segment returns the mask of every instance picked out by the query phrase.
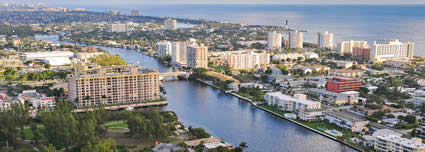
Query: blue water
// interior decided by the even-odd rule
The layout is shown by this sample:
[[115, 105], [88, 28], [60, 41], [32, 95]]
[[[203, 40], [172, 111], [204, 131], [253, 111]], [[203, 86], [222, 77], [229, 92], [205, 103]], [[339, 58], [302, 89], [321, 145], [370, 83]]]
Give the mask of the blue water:
[[90, 10], [101, 11], [112, 9], [117, 9], [127, 14], [133, 9], [140, 10], [141, 15], [168, 17], [178, 17], [196, 19], [202, 19], [240, 23], [262, 25], [283, 25], [288, 18], [291, 28], [299, 30], [308, 30], [303, 39], [309, 42], [317, 43], [317, 32], [329, 31], [335, 33], [335, 43], [347, 40], [366, 40], [371, 44], [374, 40], [379, 43], [383, 43], [388, 40], [398, 39], [415, 43], [415, 55], [421, 56], [425, 56], [425, 5], [386, 5], [382, 6], [378, 5], [130, 5], [124, 5], [104, 6], [73, 6], [76, 7], [85, 7]]

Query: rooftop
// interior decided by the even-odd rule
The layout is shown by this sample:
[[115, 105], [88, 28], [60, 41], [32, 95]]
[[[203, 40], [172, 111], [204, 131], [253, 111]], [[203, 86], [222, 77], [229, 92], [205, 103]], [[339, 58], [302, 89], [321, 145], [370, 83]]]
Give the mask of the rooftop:
[[366, 120], [365, 120], [361, 117], [357, 115], [351, 113], [347, 111], [341, 111], [343, 112], [337, 111], [339, 112], [335, 111], [330, 111], [332, 112], [327, 112], [327, 114], [343, 119], [348, 120], [352, 122], [368, 121]]
[[272, 93], [267, 93], [266, 95], [274, 96], [280, 99], [292, 100], [298, 103], [309, 105], [307, 104], [316, 104], [321, 102], [316, 102], [308, 100], [294, 98], [294, 97], [283, 94], [280, 92], [274, 92]]
[[405, 138], [402, 138], [398, 136], [394, 135], [385, 135], [376, 137], [377, 139], [381, 139], [395, 143], [401, 144], [401, 145], [412, 148], [417, 149], [425, 149], [425, 144], [409, 139]]

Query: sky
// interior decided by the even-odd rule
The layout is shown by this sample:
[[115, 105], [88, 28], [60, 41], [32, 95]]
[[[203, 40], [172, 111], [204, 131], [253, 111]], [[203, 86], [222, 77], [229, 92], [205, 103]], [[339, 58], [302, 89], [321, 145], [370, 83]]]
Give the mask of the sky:
[[383, 4], [387, 5], [408, 4], [425, 4], [425, 0], [0, 0], [0, 1], [32, 3], [37, 2], [45, 2], [49, 4], [56, 5], [106, 5], [104, 6], [111, 5], [118, 5], [141, 4], [305, 4], [318, 5], [341, 4], [365, 4], [378, 5]]

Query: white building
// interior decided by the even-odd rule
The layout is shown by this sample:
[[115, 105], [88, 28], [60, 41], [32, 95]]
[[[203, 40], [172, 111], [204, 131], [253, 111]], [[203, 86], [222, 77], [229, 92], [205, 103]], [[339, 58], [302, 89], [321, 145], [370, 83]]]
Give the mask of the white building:
[[113, 23], [115, 24], [111, 24], [110, 27], [110, 32], [122, 33], [123, 32], [128, 32], [129, 27], [128, 26], [127, 24], [123, 23]]
[[303, 99], [298, 99], [294, 97], [282, 94], [281, 92], [275, 92], [271, 93], [266, 93], [265, 97], [264, 98], [266, 102], [269, 106], [277, 106], [277, 108], [283, 111], [293, 112], [297, 113], [300, 111], [310, 110], [321, 109], [321, 103]]
[[363, 119], [354, 114], [349, 114], [348, 112], [344, 111], [342, 112], [326, 112], [325, 117], [325, 119], [329, 121], [329, 123], [331, 123], [335, 124], [340, 127], [344, 128], [351, 129], [352, 132], [360, 132], [367, 128], [366, 127], [366, 126], [369, 122], [367, 120], [363, 120]]
[[289, 47], [292, 48], [303, 48], [303, 32], [295, 31], [291, 31], [289, 34]]
[[168, 18], [170, 19], [165, 20], [164, 22], [164, 26], [166, 30], [176, 30], [177, 28], [177, 21], [174, 19]]
[[157, 53], [159, 57], [171, 56], [172, 54], [172, 43], [168, 41], [161, 41], [156, 44], [157, 48]]
[[54, 66], [61, 65], [71, 64], [71, 62], [70, 58], [74, 56], [74, 53], [69, 51], [53, 51], [49, 52], [38, 52], [24, 53], [24, 56], [25, 60], [32, 60], [37, 59], [41, 60], [47, 64], [54, 65]]
[[32, 106], [33, 111], [37, 112], [38, 109], [46, 110], [50, 110], [54, 108], [55, 106], [55, 98], [53, 97], [47, 97], [43, 94], [40, 94], [35, 91], [37, 90], [25, 90], [20, 94], [18, 96], [18, 100], [23, 103], [26, 101], [30, 103]]
[[318, 33], [318, 44], [319, 48], [324, 48], [333, 49], [334, 47], [334, 34], [332, 33], [330, 33], [327, 31], [323, 33]]
[[94, 57], [99, 56], [104, 54], [104, 52], [78, 52], [80, 53], [76, 53], [76, 58], [81, 61], [84, 62], [89, 62], [89, 59]]
[[268, 35], [268, 50], [277, 50], [281, 48], [282, 46], [282, 34], [280, 33], [278, 33], [275, 31], [271, 32], [269, 32]]
[[190, 42], [172, 42], [172, 49], [171, 54], [172, 58], [172, 62], [175, 66], [177, 64], [182, 65], [186, 65], [187, 63], [187, 46], [191, 44]]
[[316, 53], [312, 52], [306, 52], [302, 54], [305, 56], [305, 59], [314, 59], [312, 58], [318, 59], [319, 57], [320, 56]]
[[394, 41], [390, 41], [386, 44], [377, 44], [375, 40], [371, 48], [370, 57], [370, 61], [375, 62], [382, 62], [390, 59], [399, 58], [405, 58], [412, 59], [414, 54], [414, 43], [407, 42], [405, 43], [398, 41], [400, 40], [396, 40]]
[[270, 54], [266, 53], [261, 53], [249, 52], [251, 53], [241, 54], [236, 54], [228, 56], [228, 58], [227, 62], [230, 67], [234, 69], [249, 69], [254, 68], [257, 66], [265, 65], [269, 65], [270, 63]]
[[383, 136], [379, 136], [375, 137], [374, 144], [374, 148], [376, 151], [383, 152], [421, 152], [425, 151], [425, 144], [423, 144], [421, 140], [415, 140], [399, 137], [401, 136], [393, 135], [381, 135]]
[[368, 42], [366, 41], [357, 41], [352, 40], [348, 41], [345, 41], [338, 44], [338, 46], [337, 53], [342, 56], [344, 56], [346, 54], [353, 54], [353, 48], [368, 48]]
[[207, 69], [208, 67], [208, 47], [203, 44], [200, 45], [194, 44], [193, 45], [187, 46], [187, 66], [191, 68], [203, 68]]

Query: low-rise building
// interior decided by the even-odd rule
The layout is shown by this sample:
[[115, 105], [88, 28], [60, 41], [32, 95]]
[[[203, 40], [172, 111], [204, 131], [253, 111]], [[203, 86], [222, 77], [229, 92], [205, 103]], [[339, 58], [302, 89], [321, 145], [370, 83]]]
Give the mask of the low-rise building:
[[36, 113], [39, 109], [44, 111], [48, 111], [54, 109], [55, 105], [55, 97], [48, 97], [44, 94], [39, 94], [41, 93], [36, 92], [36, 90], [24, 90], [23, 92], [18, 95], [18, 100], [22, 103], [27, 102], [31, 105], [32, 109]]
[[321, 107], [321, 103], [303, 99], [298, 99], [294, 97], [282, 94], [281, 92], [274, 92], [272, 93], [266, 93], [265, 97], [264, 98], [266, 102], [269, 106], [277, 106], [278, 109], [283, 111], [292, 112], [298, 113], [299, 111], [310, 110], [320, 109]]
[[359, 76], [363, 75], [364, 71], [360, 70], [343, 69], [334, 69], [329, 71], [328, 72], [328, 76], [335, 76], [352, 77], [361, 77]]
[[326, 101], [330, 103], [339, 105], [344, 104], [357, 104], [359, 100], [359, 92], [353, 91], [352, 91], [337, 93], [325, 90], [325, 89], [312, 88], [308, 90], [308, 93], [315, 96], [318, 96], [320, 102], [325, 101]]
[[362, 81], [355, 78], [343, 77], [335, 77], [331, 80], [328, 80], [327, 85], [327, 90], [330, 91], [338, 93], [340, 92], [349, 91], [353, 91], [360, 90], [361, 84], [362, 86]]
[[329, 123], [331, 123], [335, 124], [340, 127], [344, 128], [351, 129], [352, 132], [360, 132], [367, 128], [366, 127], [366, 125], [370, 122], [366, 120], [364, 120], [358, 116], [350, 113], [346, 111], [339, 112], [335, 112], [331, 111], [333, 112], [326, 112], [325, 117], [325, 119], [329, 121]]
[[375, 137], [374, 145], [374, 149], [377, 151], [382, 152], [425, 152], [425, 144], [424, 144], [420, 141], [413, 140], [394, 135], [381, 135], [383, 136], [379, 136]]
[[82, 62], [89, 62], [89, 59], [95, 57], [99, 56], [104, 54], [104, 52], [78, 52], [80, 53], [76, 53], [76, 58]]

